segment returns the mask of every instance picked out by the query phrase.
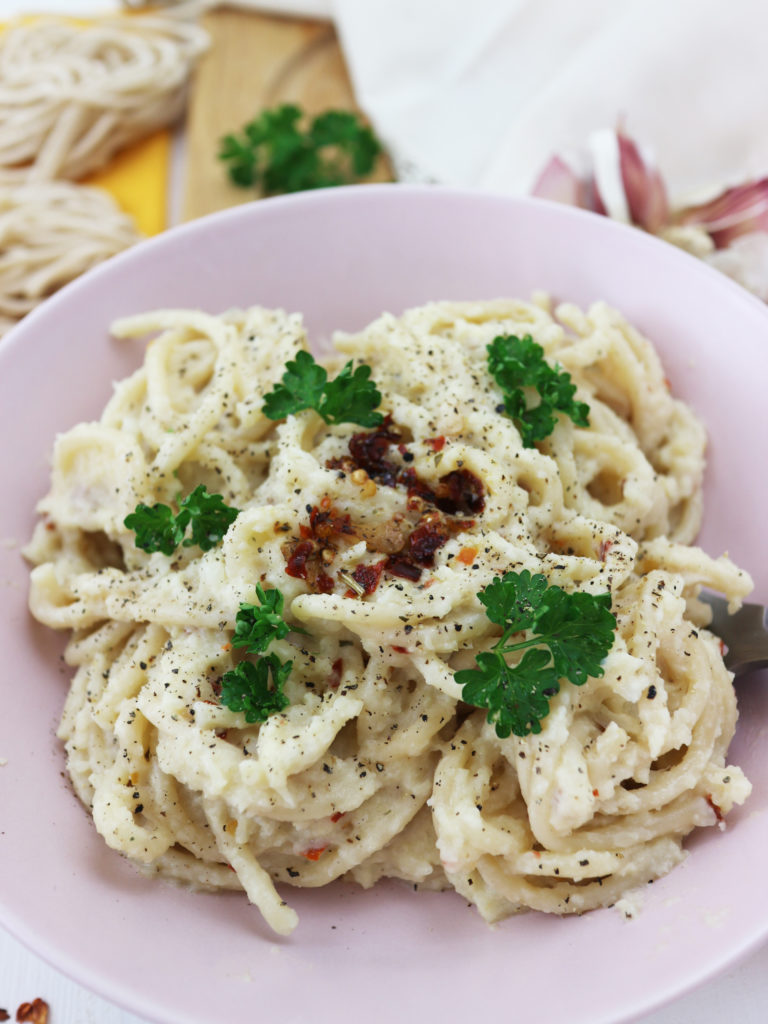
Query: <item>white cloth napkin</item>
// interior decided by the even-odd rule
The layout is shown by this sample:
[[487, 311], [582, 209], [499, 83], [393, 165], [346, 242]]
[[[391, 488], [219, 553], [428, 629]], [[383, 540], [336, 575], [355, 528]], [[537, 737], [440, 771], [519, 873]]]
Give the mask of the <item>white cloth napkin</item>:
[[629, 133], [654, 150], [672, 194], [728, 184], [768, 174], [768, 59], [768, 2], [756, 0], [473, 0], [335, 0], [335, 15], [359, 101], [397, 157], [410, 162], [439, 181], [526, 194], [551, 154], [584, 147], [591, 133], [623, 123]]

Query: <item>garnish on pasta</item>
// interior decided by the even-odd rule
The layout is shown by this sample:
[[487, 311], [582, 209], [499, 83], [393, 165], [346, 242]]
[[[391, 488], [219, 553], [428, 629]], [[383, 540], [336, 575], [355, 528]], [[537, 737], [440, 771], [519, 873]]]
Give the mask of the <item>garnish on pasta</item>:
[[299, 351], [294, 360], [288, 362], [281, 383], [265, 396], [263, 411], [268, 418], [276, 420], [307, 409], [314, 409], [328, 424], [353, 423], [368, 427], [377, 427], [385, 420], [381, 413], [374, 411], [381, 402], [381, 394], [370, 379], [371, 367], [363, 363], [353, 370], [353, 362], [349, 361], [335, 378], [328, 380], [328, 373], [307, 351]]
[[[224, 674], [221, 680], [221, 702], [234, 712], [243, 712], [247, 722], [252, 723], [263, 722], [272, 714], [283, 710], [291, 703], [283, 690], [283, 686], [292, 669], [292, 661], [283, 662], [274, 654], [266, 654], [255, 663], [245, 660], [239, 663], [236, 668]], [[273, 683], [270, 688], [270, 676]]]
[[[549, 713], [549, 700], [559, 692], [561, 677], [576, 685], [583, 685], [589, 677], [603, 676], [602, 662], [613, 644], [616, 621], [611, 611], [611, 593], [594, 595], [580, 592], [569, 593], [555, 585], [549, 585], [545, 576], [524, 570], [519, 573], [507, 572], [477, 594], [489, 620], [503, 629], [502, 636], [491, 650], [476, 655], [477, 668], [456, 672], [455, 679], [463, 688], [462, 697], [470, 705], [488, 709], [487, 718], [500, 738], [541, 732], [541, 722]], [[525, 651], [517, 664], [509, 665], [505, 656], [520, 651]], [[531, 634], [515, 642], [509, 643], [514, 634]]]
[[546, 360], [543, 347], [530, 336], [503, 335], [495, 338], [487, 348], [489, 370], [502, 390], [504, 397], [504, 411], [512, 418], [519, 430], [524, 445], [531, 447], [551, 434], [556, 424], [556, 412], [564, 412], [578, 426], [589, 426], [587, 403], [575, 400], [576, 386], [572, 383], [570, 374], [557, 367], [552, 367]]
[[[125, 517], [124, 525], [136, 534], [135, 540], [136, 546], [148, 552], [161, 552], [166, 555], [171, 556], [180, 544], [186, 547], [197, 545], [205, 552], [219, 543], [238, 514], [239, 510], [227, 506], [220, 494], [209, 494], [205, 486], [200, 484], [186, 498], [178, 497], [179, 512], [175, 514], [169, 506], [159, 503], [149, 506], [143, 503], [138, 504], [134, 512]], [[185, 536], [188, 526], [192, 532], [190, 536]]]
[[283, 619], [284, 601], [282, 593], [274, 588], [263, 589], [258, 583], [256, 589], [259, 605], [241, 603], [235, 621], [235, 631], [231, 641], [232, 648], [244, 648], [248, 654], [263, 654], [255, 663], [245, 660], [222, 676], [220, 693], [221, 703], [233, 711], [244, 713], [248, 723], [264, 722], [271, 714], [284, 710], [290, 703], [282, 688], [292, 669], [292, 661], [283, 662], [275, 653], [264, 654], [273, 641], [284, 639], [292, 632], [307, 634], [300, 626], [291, 626]]
[[272, 641], [283, 639], [291, 632], [306, 633], [301, 627], [288, 624], [283, 618], [284, 604], [284, 597], [278, 589], [270, 588], [264, 589], [257, 583], [256, 588], [259, 605], [241, 603], [235, 622], [235, 632], [231, 642], [233, 647], [245, 647], [249, 653], [261, 653], [267, 650]]

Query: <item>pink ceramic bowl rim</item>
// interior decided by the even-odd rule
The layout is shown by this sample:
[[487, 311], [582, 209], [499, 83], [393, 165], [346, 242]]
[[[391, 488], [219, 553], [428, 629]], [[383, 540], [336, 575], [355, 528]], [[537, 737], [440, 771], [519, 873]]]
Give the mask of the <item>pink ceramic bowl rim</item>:
[[763, 852], [768, 846], [768, 760], [763, 736], [768, 713], [765, 678], [739, 686], [742, 716], [732, 754], [754, 780], [753, 798], [722, 833], [710, 829], [692, 839], [687, 863], [643, 893], [643, 911], [629, 923], [613, 909], [567, 920], [525, 914], [490, 930], [453, 894], [415, 894], [394, 882], [366, 893], [341, 884], [324, 891], [287, 891], [302, 918], [299, 930], [289, 941], [270, 936], [241, 896], [190, 893], [141, 877], [101, 842], [60, 776], [64, 761], [54, 734], [69, 675], [56, 660], [62, 644], [30, 621], [26, 608], [27, 570], [18, 551], [32, 529], [34, 504], [46, 488], [48, 456], [54, 433], [100, 413], [116, 381], [141, 362], [141, 345], [110, 340], [107, 327], [115, 317], [156, 307], [195, 306], [213, 312], [253, 302], [305, 312], [312, 336], [323, 341], [334, 327], [356, 329], [386, 309], [394, 312], [433, 299], [527, 298], [535, 288], [584, 305], [604, 297], [655, 340], [674, 390], [695, 406], [711, 433], [702, 547], [717, 555], [725, 548], [755, 576], [757, 597], [768, 601], [768, 555], [760, 509], [768, 506], [768, 478], [756, 461], [767, 440], [764, 385], [768, 368], [768, 310], [745, 291], [693, 258], [639, 231], [557, 204], [431, 186], [379, 185], [325, 191], [248, 204], [168, 231], [99, 266], [47, 301], [0, 343], [0, 426], [6, 499], [0, 506], [0, 642], [4, 657], [0, 784], [0, 920], [31, 949], [83, 984], [150, 1020], [191, 1024], [230, 1019], [391, 1022], [396, 1016], [440, 1023], [473, 1013], [533, 1016], [543, 1024], [603, 1024], [627, 1020], [698, 984], [767, 938], [768, 895], [763, 884]]

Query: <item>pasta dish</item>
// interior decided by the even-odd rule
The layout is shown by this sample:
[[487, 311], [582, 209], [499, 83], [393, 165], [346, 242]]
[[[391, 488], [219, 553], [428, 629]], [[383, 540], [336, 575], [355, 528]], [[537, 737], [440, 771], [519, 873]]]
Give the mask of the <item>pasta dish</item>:
[[[56, 439], [50, 488], [31, 545], [31, 613], [52, 628], [72, 630], [65, 658], [75, 671], [60, 727], [72, 783], [106, 842], [144, 870], [202, 888], [243, 889], [275, 931], [287, 935], [298, 920], [276, 887], [319, 886], [340, 878], [368, 887], [389, 876], [423, 889], [455, 889], [490, 922], [526, 909], [565, 914], [609, 905], [681, 862], [684, 839], [695, 827], [717, 825], [749, 795], [749, 782], [725, 757], [738, 718], [733, 685], [698, 593], [702, 585], [724, 593], [736, 607], [752, 583], [725, 555], [714, 559], [693, 545], [700, 521], [705, 435], [694, 413], [673, 397], [652, 344], [603, 302], [586, 311], [536, 295], [532, 301], [442, 302], [379, 318], [358, 334], [337, 334], [333, 356], [314, 363], [300, 315], [256, 307], [217, 315], [171, 309], [123, 319], [112, 327], [118, 338], [152, 336], [143, 366], [117, 386], [99, 422], [80, 424]], [[561, 606], [569, 639], [588, 621], [586, 645], [610, 622], [605, 650], [581, 664], [553, 640], [552, 655], [533, 634], [537, 599], [551, 619]], [[540, 363], [513, 396], [508, 385], [513, 341]], [[199, 497], [224, 518], [215, 529], [194, 518]], [[545, 397], [555, 402], [548, 431], [526, 425], [546, 419]], [[374, 392], [377, 400], [361, 415], [357, 406]], [[301, 408], [300, 384], [315, 397]]]

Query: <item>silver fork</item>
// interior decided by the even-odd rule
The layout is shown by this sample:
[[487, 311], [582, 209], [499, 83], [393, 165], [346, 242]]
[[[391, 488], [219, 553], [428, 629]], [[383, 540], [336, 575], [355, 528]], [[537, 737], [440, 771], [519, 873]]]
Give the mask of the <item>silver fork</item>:
[[698, 597], [710, 606], [713, 614], [712, 621], [707, 628], [722, 639], [727, 648], [724, 659], [727, 668], [738, 676], [757, 669], [768, 667], [768, 608], [762, 605], [746, 603], [734, 614], [729, 614], [727, 608], [728, 602], [723, 598], [708, 592], [702, 592]]

